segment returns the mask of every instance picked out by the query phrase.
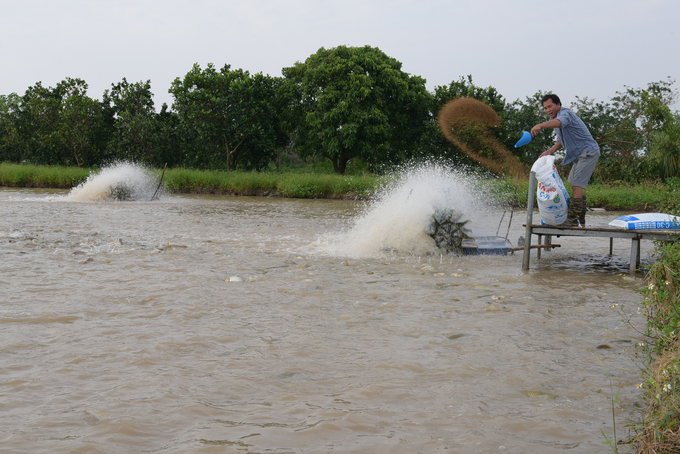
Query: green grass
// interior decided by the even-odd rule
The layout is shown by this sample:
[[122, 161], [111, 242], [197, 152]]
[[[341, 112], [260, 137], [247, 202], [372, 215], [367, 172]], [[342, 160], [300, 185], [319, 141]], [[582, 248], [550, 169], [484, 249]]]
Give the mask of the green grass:
[[661, 183], [644, 183], [634, 186], [624, 184], [608, 185], [589, 185], [586, 191], [588, 205], [598, 207], [623, 211], [635, 211], [642, 212], [659, 211], [659, 208], [665, 200], [668, 192], [668, 187]]
[[[164, 181], [167, 191], [179, 193], [194, 193], [273, 196], [297, 198], [341, 198], [364, 199], [373, 196], [391, 178], [365, 173], [345, 176], [329, 173], [294, 170], [283, 172], [241, 172], [209, 171], [179, 168], [166, 170]], [[642, 212], [663, 211], [668, 201], [669, 187], [660, 183], [647, 183], [635, 186], [620, 184], [612, 185], [592, 184], [587, 188], [588, 206], [593, 207], [602, 207], [609, 210]], [[11, 187], [71, 188], [83, 182], [93, 170], [75, 167], [45, 166], [22, 164], [0, 163], [0, 186]], [[507, 204], [512, 201], [516, 182], [514, 178], [485, 179], [481, 184], [488, 191]], [[516, 206], [526, 206], [528, 190], [528, 179], [523, 179], [517, 183]], [[567, 189], [571, 192], [570, 184], [566, 183]], [[155, 171], [159, 177], [161, 171]]]
[[[634, 426], [635, 434], [633, 439], [638, 448], [638, 452], [650, 453], [665, 452], [680, 452], [680, 243], [671, 243], [659, 246], [657, 253], [659, 257], [646, 276], [647, 286], [641, 291], [645, 297], [642, 307], [647, 317], [646, 342], [639, 343], [637, 350], [643, 356], [642, 381], [639, 386], [643, 388], [648, 406], [641, 421]], [[670, 214], [680, 214], [676, 211]]]
[[[598, 207], [613, 211], [624, 211], [649, 212], [662, 211], [668, 199], [669, 187], [661, 183], [653, 183], [649, 182], [634, 186], [622, 183], [612, 184], [591, 184], [586, 188], [587, 203], [589, 207]], [[515, 180], [510, 178], [503, 178], [496, 180], [491, 180], [491, 191], [503, 200], [510, 202], [513, 196], [515, 184]], [[517, 205], [526, 206], [528, 195], [529, 183], [528, 179], [519, 181], [516, 195]], [[569, 194], [573, 197], [573, 192], [569, 183], [565, 181], [565, 185]]]
[[[315, 173], [294, 171], [281, 173], [273, 172], [208, 171], [179, 168], [166, 170], [163, 180], [166, 188], [169, 192], [184, 193], [192, 193], [275, 196], [297, 198], [367, 198], [374, 194], [387, 179], [370, 174], [344, 176], [330, 173]], [[25, 164], [0, 163], [0, 187], [13, 187], [70, 188], [84, 182], [94, 169], [53, 166], [41, 166]], [[161, 171], [154, 172], [160, 177]]]
[[90, 169], [86, 169], [74, 167], [50, 166], [39, 166], [5, 163], [0, 163], [0, 186], [11, 187], [31, 187], [54, 188], [70, 188], [79, 184], [87, 178], [90, 173]]
[[341, 198], [345, 197], [364, 198], [371, 196], [379, 187], [383, 179], [370, 174], [358, 176], [345, 176], [333, 174], [306, 173], [290, 172], [286, 173], [264, 172], [245, 172], [203, 171], [187, 169], [169, 169], [166, 173], [164, 180], [167, 190], [174, 192], [209, 193], [244, 195], [271, 195], [295, 198]]

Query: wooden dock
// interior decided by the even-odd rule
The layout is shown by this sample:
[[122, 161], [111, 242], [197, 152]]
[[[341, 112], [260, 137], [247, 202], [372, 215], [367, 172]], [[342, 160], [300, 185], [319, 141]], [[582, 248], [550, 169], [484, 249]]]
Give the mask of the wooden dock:
[[[528, 199], [525, 239], [522, 268], [526, 271], [530, 269], [530, 257], [532, 245], [532, 235], [537, 235], [538, 245], [547, 244], [552, 244], [552, 237], [570, 236], [583, 237], [596, 237], [609, 238], [609, 255], [613, 254], [613, 238], [631, 239], [631, 247], [629, 273], [634, 274], [640, 264], [640, 240], [663, 241], [677, 241], [680, 237], [680, 230], [632, 230], [614, 229], [604, 226], [567, 227], [533, 224], [534, 199], [536, 190], [536, 180], [535, 173], [531, 171]], [[537, 258], [541, 259], [541, 248], [537, 248]], [[546, 237], [544, 242], [542, 236]]]

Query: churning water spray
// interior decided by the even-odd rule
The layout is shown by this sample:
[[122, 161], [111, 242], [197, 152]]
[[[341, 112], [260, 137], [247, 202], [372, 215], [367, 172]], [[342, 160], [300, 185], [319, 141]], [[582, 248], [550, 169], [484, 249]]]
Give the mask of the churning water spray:
[[140, 165], [128, 162], [119, 162], [90, 175], [87, 180], [71, 190], [65, 199], [73, 201], [150, 201], [158, 185], [158, 181], [147, 168]]
[[386, 186], [356, 219], [349, 231], [329, 239], [327, 246], [333, 254], [354, 257], [364, 257], [377, 256], [391, 251], [418, 255], [437, 252], [434, 241], [427, 233], [435, 213], [454, 210], [456, 214], [471, 222], [466, 226], [474, 233], [488, 233], [490, 197], [486, 195], [480, 177], [471, 172], [447, 168], [436, 164], [425, 164], [403, 171], [397, 175], [393, 183]]

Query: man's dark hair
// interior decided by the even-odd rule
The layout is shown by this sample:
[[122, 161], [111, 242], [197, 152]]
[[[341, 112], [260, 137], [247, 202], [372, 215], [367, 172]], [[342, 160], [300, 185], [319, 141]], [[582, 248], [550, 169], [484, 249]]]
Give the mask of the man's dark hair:
[[553, 94], [547, 94], [543, 96], [541, 100], [541, 104], [544, 104], [546, 101], [551, 100], [554, 104], [558, 105], [562, 105], [560, 99], [557, 95]]

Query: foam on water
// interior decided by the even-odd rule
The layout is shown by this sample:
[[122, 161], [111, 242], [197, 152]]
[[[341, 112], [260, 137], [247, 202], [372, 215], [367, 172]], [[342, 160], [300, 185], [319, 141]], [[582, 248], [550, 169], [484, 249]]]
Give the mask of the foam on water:
[[403, 171], [396, 179], [394, 183], [385, 187], [356, 219], [353, 226], [347, 232], [320, 240], [315, 246], [324, 252], [351, 257], [368, 257], [381, 255], [388, 251], [396, 251], [400, 253], [423, 254], [435, 252], [436, 248], [433, 239], [426, 233], [436, 211], [449, 213], [452, 209], [465, 220], [471, 220], [467, 226], [475, 233], [489, 232], [488, 220], [491, 197], [485, 194], [480, 184], [481, 178], [468, 171], [447, 168], [434, 164], [428, 164]]
[[147, 168], [137, 164], [128, 162], [119, 162], [90, 175], [87, 180], [71, 190], [65, 199], [71, 201], [114, 201], [122, 199], [116, 197], [116, 193], [124, 192], [126, 200], [150, 201], [158, 185], [158, 181]]

